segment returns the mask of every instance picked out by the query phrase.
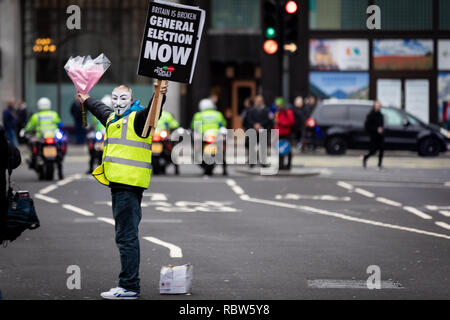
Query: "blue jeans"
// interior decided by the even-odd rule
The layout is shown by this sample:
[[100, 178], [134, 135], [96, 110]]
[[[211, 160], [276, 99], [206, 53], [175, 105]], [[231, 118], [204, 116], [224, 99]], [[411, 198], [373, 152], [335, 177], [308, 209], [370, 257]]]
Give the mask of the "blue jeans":
[[115, 240], [120, 253], [121, 269], [119, 276], [119, 282], [118, 286], [131, 291], [140, 292], [139, 266], [140, 262], [140, 250], [138, 228], [142, 215], [141, 206], [142, 196], [142, 192], [138, 192], [125, 190], [117, 190], [111, 189], [112, 197], [112, 204], [113, 214], [115, 221]]

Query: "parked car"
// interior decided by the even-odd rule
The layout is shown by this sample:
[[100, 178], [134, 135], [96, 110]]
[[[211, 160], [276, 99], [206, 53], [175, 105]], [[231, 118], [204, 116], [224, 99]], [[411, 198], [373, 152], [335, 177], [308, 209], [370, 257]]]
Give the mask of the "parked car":
[[[373, 101], [361, 100], [325, 100], [318, 104], [311, 116], [306, 121], [305, 143], [325, 147], [328, 154], [339, 155], [345, 153], [347, 149], [367, 149], [370, 139], [364, 127], [365, 120], [367, 115], [373, 107]], [[446, 152], [449, 141], [448, 132], [436, 125], [424, 123], [412, 115], [400, 109], [391, 107], [384, 107], [380, 110], [384, 116], [385, 150], [404, 150], [417, 151], [420, 156], [438, 156], [440, 152]]]

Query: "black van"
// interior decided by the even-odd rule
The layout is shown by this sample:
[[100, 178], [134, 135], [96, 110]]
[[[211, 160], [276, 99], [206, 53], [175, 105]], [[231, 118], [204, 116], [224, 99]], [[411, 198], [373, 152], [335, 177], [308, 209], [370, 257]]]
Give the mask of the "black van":
[[[317, 146], [324, 146], [328, 154], [339, 155], [344, 154], [347, 149], [368, 149], [369, 137], [365, 130], [364, 125], [366, 117], [373, 107], [373, 101], [361, 100], [325, 100], [317, 105], [310, 118], [306, 120], [305, 143]], [[448, 132], [432, 124], [426, 124], [410, 114], [400, 109], [389, 107], [384, 107], [380, 110], [384, 116], [385, 150], [404, 150], [417, 151], [420, 156], [437, 156], [441, 152], [446, 152], [449, 141]]]

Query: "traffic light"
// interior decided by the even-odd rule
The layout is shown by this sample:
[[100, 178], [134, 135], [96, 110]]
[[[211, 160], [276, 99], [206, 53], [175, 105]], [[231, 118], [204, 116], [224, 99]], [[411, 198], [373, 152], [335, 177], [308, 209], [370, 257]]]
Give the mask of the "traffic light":
[[[284, 18], [284, 45], [288, 46], [291, 48], [297, 48], [298, 37], [299, 21], [299, 1], [291, 0], [285, 2], [284, 10], [283, 14]], [[290, 50], [293, 54], [293, 49]], [[297, 50], [295, 49], [294, 53]]]
[[263, 0], [263, 35], [264, 41], [263, 48], [265, 53], [271, 55], [276, 54], [279, 48], [280, 32], [279, 25], [280, 27], [279, 18], [279, 10], [278, 1], [274, 0]]

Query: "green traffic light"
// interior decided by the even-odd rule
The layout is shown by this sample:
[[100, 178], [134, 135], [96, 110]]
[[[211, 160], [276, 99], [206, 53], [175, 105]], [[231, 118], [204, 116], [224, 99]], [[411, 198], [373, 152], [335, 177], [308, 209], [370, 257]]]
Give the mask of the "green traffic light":
[[270, 27], [266, 29], [266, 37], [270, 39], [274, 38], [276, 33], [274, 28], [272, 27]]

